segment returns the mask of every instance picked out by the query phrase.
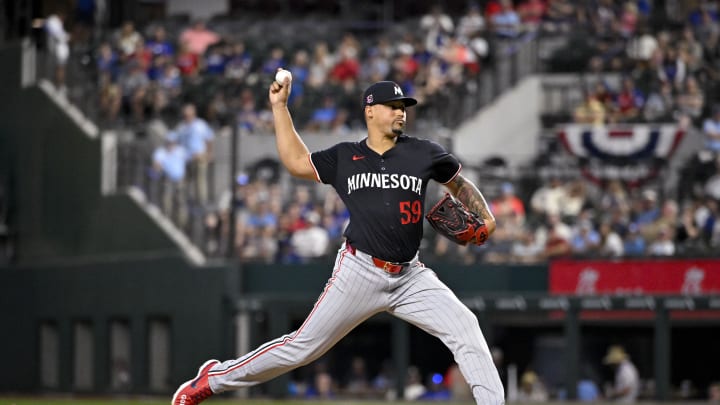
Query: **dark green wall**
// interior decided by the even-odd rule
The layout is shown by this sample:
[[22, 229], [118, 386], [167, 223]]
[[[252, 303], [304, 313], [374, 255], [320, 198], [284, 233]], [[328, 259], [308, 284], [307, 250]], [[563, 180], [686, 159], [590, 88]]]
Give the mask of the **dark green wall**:
[[[488, 265], [484, 264], [468, 266], [451, 265], [425, 262], [426, 266], [432, 268], [444, 282], [460, 296], [482, 293], [531, 292], [546, 292], [548, 279], [547, 266], [543, 265], [534, 266], [522, 265]], [[285, 294], [301, 295], [306, 294], [319, 294], [332, 273], [333, 261], [322, 263], [289, 266], [281, 265], [246, 264], [242, 276], [243, 293], [280, 295]]]
[[[236, 270], [228, 267], [192, 268], [180, 257], [117, 262], [73, 264], [0, 269], [0, 317], [3, 327], [0, 336], [0, 356], [4, 365], [0, 374], [0, 391], [25, 391], [38, 389], [39, 374], [38, 325], [44, 321], [57, 322], [61, 335], [60, 363], [61, 391], [71, 391], [72, 362], [71, 349], [71, 325], [73, 321], [86, 320], [92, 322], [95, 333], [107, 335], [110, 321], [116, 319], [128, 320], [133, 334], [132, 343], [133, 392], [147, 392], [147, 345], [146, 328], [148, 319], [163, 318], [171, 321], [171, 387], [181, 383], [199, 364], [212, 357], [224, 358], [233, 356], [230, 319], [231, 304], [229, 300], [236, 284]], [[100, 355], [96, 356], [94, 375], [97, 381], [97, 391], [108, 391], [109, 369], [107, 356], [108, 338], [95, 341]]]

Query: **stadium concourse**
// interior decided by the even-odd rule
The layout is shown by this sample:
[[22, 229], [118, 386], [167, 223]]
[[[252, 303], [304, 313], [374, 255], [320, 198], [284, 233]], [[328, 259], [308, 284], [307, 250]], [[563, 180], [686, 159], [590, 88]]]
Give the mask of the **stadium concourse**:
[[[327, 263], [340, 245], [349, 214], [336, 195], [314, 185], [295, 183], [282, 171], [272, 148], [272, 117], [267, 104], [267, 87], [278, 66], [293, 71], [291, 109], [300, 133], [318, 145], [356, 139], [363, 129], [359, 95], [369, 82], [392, 79], [419, 102], [417, 114], [409, 112], [409, 133], [438, 141], [452, 150], [455, 130], [491, 109], [501, 97], [512, 93], [523, 78], [542, 77], [545, 100], [557, 95], [534, 119], [542, 122], [538, 133], [519, 134], [541, 145], [533, 160], [511, 165], [500, 150], [491, 158], [465, 164], [489, 199], [499, 227], [485, 247], [459, 247], [427, 231], [421, 248], [426, 261], [468, 268], [486, 265], [524, 265], [550, 268], [549, 294], [610, 293], [626, 288], [626, 284], [603, 285], [614, 264], [640, 292], [663, 294], [717, 294], [720, 244], [720, 7], [717, 1], [646, 1], [488, 0], [438, 7], [429, 1], [375, 1], [356, 7], [348, 2], [318, 2], [294, 16], [294, 2], [230, 2], [218, 15], [206, 16], [196, 6], [175, 15], [169, 11], [183, 1], [164, 4], [138, 1], [105, 10], [31, 10], [38, 20], [32, 34], [40, 52], [38, 71], [53, 83], [55, 93], [75, 106], [117, 146], [116, 192], [137, 192], [213, 263], [234, 259], [248, 266]], [[319, 362], [293, 375], [285, 394], [297, 398], [393, 398], [389, 356], [357, 357], [348, 346], [340, 346], [336, 365]], [[546, 334], [540, 343], [517, 337], [526, 331], [510, 322], [494, 330], [498, 365], [518, 381], [525, 375], [531, 386], [544, 386], [545, 396], [524, 396], [518, 386], [510, 390], [513, 400], [562, 400], [569, 395], [561, 374], [548, 358], [533, 358], [531, 343], [546, 357], [560, 352], [555, 328], [533, 325]], [[598, 363], [609, 342], [624, 342], [640, 372], [639, 399], [655, 399], [654, 353], [645, 346], [654, 330], [645, 324], [613, 329], [591, 324], [606, 303], [601, 301], [598, 308], [583, 307], [591, 353], [584, 354], [576, 374], [602, 397], [611, 392], [612, 371]], [[452, 368], [422, 360], [407, 372], [405, 398], [433, 400], [467, 399]], [[674, 354], [675, 370], [666, 398], [706, 401], [714, 395], [720, 376], [711, 370], [692, 370], [692, 362]], [[14, 237], [8, 178], [0, 171], [0, 264], [12, 263]], [[683, 321], [716, 318], [715, 301], [698, 300], [706, 314], [694, 308], [677, 308]], [[675, 277], [656, 292], [649, 269], [663, 271]], [[362, 338], [388, 332], [387, 324], [365, 327], [353, 344], [363, 344]], [[673, 331], [672, 340], [693, 347], [693, 332]], [[717, 324], [711, 324], [702, 344], [717, 336]], [[58, 56], [64, 42], [69, 48], [67, 61]], [[490, 301], [479, 300], [473, 309], [481, 311]], [[585, 259], [605, 267], [589, 270]], [[654, 311], [657, 307], [639, 303], [641, 311]], [[280, 14], [271, 14], [272, 3], [279, 3]], [[599, 314], [601, 322], [615, 315]]]

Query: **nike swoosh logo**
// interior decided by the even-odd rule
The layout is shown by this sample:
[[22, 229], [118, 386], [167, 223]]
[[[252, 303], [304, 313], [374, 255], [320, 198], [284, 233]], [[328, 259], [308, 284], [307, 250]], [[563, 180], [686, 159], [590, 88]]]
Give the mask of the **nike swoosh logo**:
[[196, 388], [196, 386], [199, 381], [202, 377], [203, 376], [201, 376], [197, 377], [194, 381], [192, 381], [190, 385], [192, 388]]
[[354, 161], [360, 160], [365, 158], [367, 156], [357, 155], [353, 155], [352, 158], [353, 162]]

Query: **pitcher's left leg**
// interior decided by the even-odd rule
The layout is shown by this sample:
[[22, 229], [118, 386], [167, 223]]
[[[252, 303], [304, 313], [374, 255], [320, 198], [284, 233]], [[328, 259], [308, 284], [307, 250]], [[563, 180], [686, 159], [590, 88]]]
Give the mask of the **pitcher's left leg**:
[[461, 372], [472, 389], [472, 393], [478, 405], [504, 405], [504, 389], [486, 341], [480, 329], [478, 319], [435, 274], [431, 269], [424, 268], [416, 269], [407, 275], [408, 279], [397, 290], [393, 297], [391, 313], [440, 339], [452, 352]]

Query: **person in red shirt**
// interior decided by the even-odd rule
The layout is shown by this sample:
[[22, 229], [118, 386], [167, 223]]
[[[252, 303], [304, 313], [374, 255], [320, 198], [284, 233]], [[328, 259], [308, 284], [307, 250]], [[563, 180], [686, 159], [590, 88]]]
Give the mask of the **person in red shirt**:
[[183, 77], [194, 76], [198, 73], [199, 67], [199, 59], [198, 55], [190, 51], [186, 43], [182, 43], [181, 46], [180, 51], [177, 56], [176, 64], [181, 73]]

